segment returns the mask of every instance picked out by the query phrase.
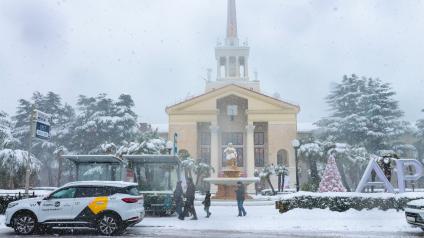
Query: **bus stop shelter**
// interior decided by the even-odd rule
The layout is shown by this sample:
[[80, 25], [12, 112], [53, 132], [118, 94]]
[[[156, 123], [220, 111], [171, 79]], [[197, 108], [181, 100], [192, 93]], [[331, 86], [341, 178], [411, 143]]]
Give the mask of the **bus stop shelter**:
[[124, 181], [125, 169], [125, 162], [121, 159], [115, 156], [111, 155], [62, 155], [62, 158], [66, 159], [74, 163], [75, 167], [76, 175], [76, 181], [91, 180], [114, 181]]

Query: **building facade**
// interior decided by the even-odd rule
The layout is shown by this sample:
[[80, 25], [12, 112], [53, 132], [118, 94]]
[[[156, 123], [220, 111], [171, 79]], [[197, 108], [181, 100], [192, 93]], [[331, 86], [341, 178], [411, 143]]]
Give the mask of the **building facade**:
[[292, 187], [295, 183], [295, 157], [291, 142], [297, 137], [297, 115], [300, 110], [299, 106], [262, 93], [260, 87], [260, 82], [256, 79], [251, 80], [249, 72], [249, 48], [247, 43], [240, 44], [237, 33], [237, 26], [235, 0], [228, 0], [227, 31], [225, 42], [217, 45], [215, 49], [216, 67], [216, 80], [208, 79], [205, 86], [205, 92], [198, 96], [165, 108], [169, 118], [168, 136], [171, 141], [174, 133], [178, 133], [178, 148], [187, 152], [194, 158], [210, 164], [215, 168], [214, 177], [222, 176], [221, 169], [225, 166], [223, 152], [228, 143], [232, 143], [238, 152], [237, 164], [242, 171], [242, 176], [253, 176], [255, 169], [259, 170], [269, 164], [285, 164], [289, 169], [289, 180]]

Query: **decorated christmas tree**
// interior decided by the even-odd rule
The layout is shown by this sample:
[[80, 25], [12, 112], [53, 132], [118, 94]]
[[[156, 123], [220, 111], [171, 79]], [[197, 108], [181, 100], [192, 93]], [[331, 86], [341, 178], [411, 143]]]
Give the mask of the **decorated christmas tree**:
[[323, 177], [319, 185], [319, 192], [345, 192], [346, 190], [341, 181], [341, 179], [337, 165], [335, 160], [334, 155], [330, 155], [328, 159], [326, 167], [324, 172]]

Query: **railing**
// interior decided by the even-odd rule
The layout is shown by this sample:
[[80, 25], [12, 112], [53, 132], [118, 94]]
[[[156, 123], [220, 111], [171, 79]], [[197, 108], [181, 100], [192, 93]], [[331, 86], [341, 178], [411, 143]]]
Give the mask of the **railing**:
[[[6, 210], [9, 203], [26, 198], [25, 194], [20, 192], [16, 193], [0, 193], [0, 214], [4, 214]], [[37, 197], [35, 194], [35, 192], [31, 193], [33, 194], [30, 193], [28, 197], [30, 198]]]

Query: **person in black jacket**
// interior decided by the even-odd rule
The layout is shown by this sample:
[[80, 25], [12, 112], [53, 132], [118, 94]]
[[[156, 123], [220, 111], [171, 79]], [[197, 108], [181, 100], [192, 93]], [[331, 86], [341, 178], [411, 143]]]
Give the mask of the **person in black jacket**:
[[209, 211], [209, 210], [211, 203], [211, 193], [208, 191], [207, 190], [204, 201], [201, 203], [204, 205], [204, 209], [207, 215], [206, 218], [209, 218], [211, 214]]
[[237, 184], [237, 189], [235, 190], [237, 202], [238, 208], [238, 216], [246, 216], [247, 213], [246, 212], [243, 206], [243, 205], [245, 198], [245, 189], [241, 181], [238, 181]]
[[188, 178], [187, 181], [187, 186], [186, 195], [185, 193], [186, 200], [183, 213], [179, 217], [180, 220], [184, 220], [184, 219], [189, 211], [193, 216], [194, 217], [190, 220], [197, 220], [197, 216], [194, 205], [195, 193], [195, 186], [193, 182], [192, 178]]
[[179, 217], [182, 213], [183, 199], [183, 193], [182, 184], [181, 186], [182, 181], [178, 181], [176, 187], [176, 188], [174, 192], [174, 199], [176, 206], [176, 212]]

